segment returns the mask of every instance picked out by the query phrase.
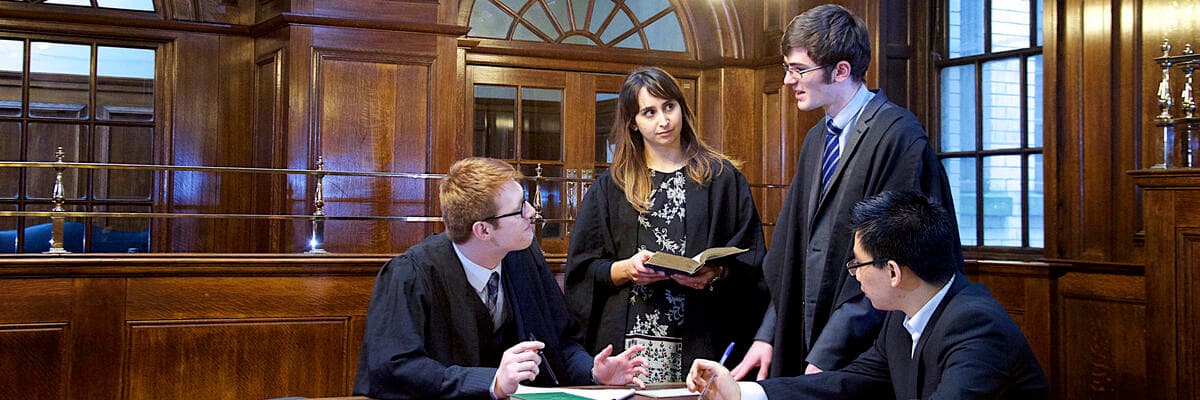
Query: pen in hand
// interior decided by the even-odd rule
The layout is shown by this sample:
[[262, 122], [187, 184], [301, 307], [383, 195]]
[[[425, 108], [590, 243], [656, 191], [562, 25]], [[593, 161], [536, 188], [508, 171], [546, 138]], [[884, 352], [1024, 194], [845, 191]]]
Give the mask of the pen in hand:
[[[719, 361], [719, 364], [723, 366], [727, 360], [731, 353], [736, 343], [732, 342], [726, 347], [724, 352]], [[698, 398], [702, 400], [709, 389], [715, 376], [710, 376], [701, 392], [699, 394]]]
[[[555, 386], [561, 385], [552, 369], [550, 364], [544, 352], [539, 351], [539, 355], [542, 361], [543, 370], [546, 371], [551, 380]], [[530, 341], [537, 341], [537, 340], [532, 333], [528, 333], [528, 337]]]

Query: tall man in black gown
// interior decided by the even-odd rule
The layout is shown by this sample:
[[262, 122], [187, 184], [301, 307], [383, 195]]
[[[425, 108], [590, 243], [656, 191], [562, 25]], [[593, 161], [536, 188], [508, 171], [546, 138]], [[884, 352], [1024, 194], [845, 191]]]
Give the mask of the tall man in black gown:
[[503, 161], [471, 157], [454, 163], [440, 186], [440, 201], [447, 232], [429, 237], [384, 265], [377, 278], [368, 310], [366, 331], [360, 354], [354, 393], [371, 397], [404, 399], [459, 398], [492, 399], [506, 398], [517, 390], [518, 382], [531, 381], [536, 385], [642, 384], [637, 376], [646, 374], [646, 359], [635, 356], [642, 348], [635, 346], [613, 357], [611, 345], [592, 358], [579, 343], [579, 332], [566, 308], [566, 302], [535, 241], [531, 219], [534, 212], [518, 182], [522, 175]]
[[956, 236], [953, 216], [929, 199], [912, 191], [887, 192], [864, 201], [853, 209], [850, 226], [854, 233], [853, 257], [842, 266], [843, 273], [860, 283], [863, 291], [877, 309], [890, 310], [874, 345], [843, 369], [807, 375], [773, 378], [755, 382], [735, 382], [729, 371], [714, 361], [697, 359], [688, 377], [688, 387], [698, 392], [708, 385], [707, 399], [735, 400], [852, 399], [994, 399], [1029, 400], [1050, 398], [1046, 378], [1022, 332], [983, 284], [971, 283], [961, 271], [961, 248]]
[[821, 5], [793, 18], [780, 40], [786, 74], [783, 82], [792, 88], [797, 107], [805, 112], [819, 109], [827, 116], [808, 132], [801, 147], [797, 170], [791, 183], [763, 263], [764, 276], [772, 299], [752, 347], [733, 373], [739, 379], [757, 367], [759, 380], [769, 376], [789, 376], [841, 368], [870, 346], [882, 322], [883, 314], [872, 307], [857, 283], [843, 271], [844, 262], [851, 257], [852, 236], [847, 224], [850, 210], [856, 202], [887, 190], [910, 190], [923, 193], [953, 213], [951, 192], [944, 170], [923, 129], [912, 113], [888, 101], [883, 92], [867, 90], [863, 80], [870, 62], [869, 34], [862, 20], [839, 5]]

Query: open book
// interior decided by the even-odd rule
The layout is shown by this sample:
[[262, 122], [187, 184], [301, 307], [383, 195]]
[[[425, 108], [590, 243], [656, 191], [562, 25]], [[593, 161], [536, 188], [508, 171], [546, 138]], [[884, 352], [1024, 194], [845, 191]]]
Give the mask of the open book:
[[628, 388], [588, 388], [584, 387], [570, 388], [547, 388], [519, 385], [516, 393], [510, 398], [526, 400], [622, 400], [630, 398], [634, 395], [634, 389]]
[[691, 258], [660, 252], [655, 253], [644, 263], [652, 268], [669, 274], [678, 273], [694, 274], [700, 268], [708, 261], [713, 259], [741, 253], [748, 250], [735, 247], [715, 247], [703, 251]]

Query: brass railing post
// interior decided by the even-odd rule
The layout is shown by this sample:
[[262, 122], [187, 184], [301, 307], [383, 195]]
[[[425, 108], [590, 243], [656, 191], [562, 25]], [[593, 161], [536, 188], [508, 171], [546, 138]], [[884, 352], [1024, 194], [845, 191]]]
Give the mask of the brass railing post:
[[[62, 181], [64, 167], [60, 166], [55, 166], [55, 180], [52, 191], [52, 198], [54, 206], [51, 211], [56, 214], [51, 214], [52, 228], [52, 233], [50, 243], [50, 248], [44, 253], [49, 254], [62, 254], [71, 253], [64, 248], [64, 227], [65, 217], [60, 214], [65, 212], [63, 205], [65, 201], [65, 192]], [[62, 164], [65, 154], [63, 149], [60, 145], [55, 152], [56, 164]]]
[[[325, 203], [323, 199], [323, 174], [315, 174], [316, 184], [314, 194], [314, 210], [313, 214], [311, 234], [306, 254], [324, 254], [329, 252], [321, 248], [324, 236], [324, 230], [325, 214], [323, 210]], [[316, 170], [323, 170], [324, 164], [323, 156], [318, 156]]]

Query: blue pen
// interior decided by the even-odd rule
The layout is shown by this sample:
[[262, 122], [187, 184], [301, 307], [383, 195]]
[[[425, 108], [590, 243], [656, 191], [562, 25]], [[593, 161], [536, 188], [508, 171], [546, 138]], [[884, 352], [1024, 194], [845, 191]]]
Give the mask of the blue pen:
[[[727, 347], [719, 361], [719, 362], [723, 367], [731, 353], [735, 346], [735, 342], [731, 342]], [[703, 399], [709, 388], [711, 384], [714, 377], [710, 377], [710, 379], [706, 382], [705, 386], [697, 398]]]

